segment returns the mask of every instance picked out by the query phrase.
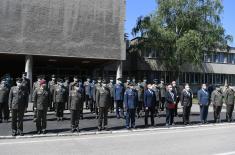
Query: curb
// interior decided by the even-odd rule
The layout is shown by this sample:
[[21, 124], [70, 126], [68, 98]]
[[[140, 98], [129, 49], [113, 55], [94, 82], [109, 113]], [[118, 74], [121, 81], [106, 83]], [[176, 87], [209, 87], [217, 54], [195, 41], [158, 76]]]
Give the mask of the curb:
[[153, 128], [139, 129], [125, 130], [127, 129], [122, 130], [112, 131], [98, 131], [90, 132], [72, 133], [65, 133], [51, 134], [47, 134], [43, 135], [43, 134], [39, 135], [35, 135], [17, 136], [0, 136], [0, 140], [7, 139], [22, 139], [39, 138], [54, 137], [58, 137], [75, 136], [81, 136], [98, 135], [116, 134], [129, 133], [134, 133], [146, 132], [161, 131], [178, 130], [187, 129], [202, 128], [209, 127], [234, 126], [235, 126], [235, 123], [222, 123], [218, 124], [211, 124], [199, 125], [183, 126], [163, 127]]

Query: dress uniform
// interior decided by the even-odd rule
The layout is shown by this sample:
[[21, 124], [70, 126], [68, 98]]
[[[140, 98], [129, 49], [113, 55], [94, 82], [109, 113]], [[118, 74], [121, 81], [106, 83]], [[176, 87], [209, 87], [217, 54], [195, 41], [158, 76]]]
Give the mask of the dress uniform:
[[61, 79], [57, 81], [59, 82], [58, 83], [56, 87], [55, 88], [53, 98], [54, 101], [53, 101], [55, 104], [56, 112], [56, 116], [58, 121], [61, 120], [63, 120], [63, 112], [65, 107], [65, 103], [67, 99], [67, 91], [65, 87], [63, 85], [63, 80]]
[[25, 112], [28, 106], [29, 99], [30, 89], [30, 81], [27, 77], [26, 79], [27, 73], [28, 72], [23, 72], [22, 76], [22, 80], [21, 87], [23, 88], [21, 88], [23, 92], [24, 101], [26, 106], [25, 110]]
[[161, 79], [160, 84], [158, 86], [160, 90], [161, 97], [161, 101], [160, 106], [161, 111], [164, 111], [165, 105], [165, 99], [166, 87], [164, 83], [163, 79]]
[[114, 111], [114, 88], [113, 79], [110, 79], [110, 81], [108, 85], [109, 91], [110, 89], [111, 99], [110, 108], [110, 112], [113, 113]]
[[235, 93], [233, 89], [229, 86], [225, 92], [224, 93], [224, 101], [226, 105], [226, 118], [228, 122], [232, 122], [232, 115], [234, 108], [234, 97]]
[[129, 87], [125, 92], [124, 97], [124, 103], [126, 111], [126, 127], [127, 129], [134, 128], [135, 128], [135, 117], [136, 109], [138, 102], [138, 94], [136, 90], [134, 89], [134, 85], [135, 84], [131, 83], [130, 82]]
[[107, 129], [107, 122], [108, 124], [107, 120], [108, 110], [110, 104], [111, 98], [110, 92], [107, 86], [106, 80], [103, 80], [102, 82], [102, 86], [98, 89], [96, 95], [96, 99], [97, 105], [99, 109], [98, 128], [99, 131], [103, 129]]
[[69, 98], [69, 107], [71, 114], [71, 126], [72, 130], [70, 131], [75, 132], [77, 130], [78, 133], [79, 131], [79, 124], [80, 114], [83, 103], [83, 88], [79, 86], [79, 83], [74, 83], [73, 89], [71, 91], [70, 89]]
[[98, 78], [97, 83], [96, 83], [94, 88], [93, 91], [93, 99], [95, 103], [93, 104], [95, 104], [95, 108], [96, 118], [98, 118], [98, 112], [99, 114], [98, 110], [98, 106], [96, 100], [96, 96], [97, 92], [101, 87], [101, 78]]
[[85, 97], [86, 109], [88, 109], [89, 104], [90, 100], [89, 102], [90, 99], [89, 97], [90, 91], [90, 80], [91, 79], [87, 78], [87, 81], [84, 82], [85, 93]]
[[148, 121], [149, 115], [150, 113], [151, 122], [151, 126], [154, 126], [154, 116], [155, 112], [156, 100], [155, 92], [152, 90], [152, 86], [149, 84], [147, 87], [149, 88], [145, 90], [144, 95], [144, 99], [145, 115], [145, 124], [146, 128], [148, 125]]
[[160, 103], [161, 95], [159, 88], [157, 86], [157, 79], [156, 79], [152, 82], [154, 82], [152, 90], [155, 92], [156, 100], [156, 108], [155, 106], [156, 115], [159, 115], [159, 107]]
[[209, 95], [207, 89], [206, 91], [206, 86], [204, 83], [202, 86], [202, 89], [199, 90], [197, 94], [198, 100], [200, 107], [200, 112], [201, 122], [202, 124], [207, 123], [208, 108], [209, 106]]
[[46, 82], [45, 80], [41, 80], [40, 83], [40, 87], [35, 89], [33, 93], [32, 100], [34, 104], [34, 108], [36, 112], [36, 126], [37, 132], [38, 134], [42, 133], [44, 134], [46, 133], [47, 119], [46, 121], [48, 107], [50, 102], [50, 93], [47, 89]]
[[175, 116], [178, 116], [178, 104], [180, 100], [180, 91], [178, 86], [177, 86], [175, 81], [173, 81], [172, 84], [172, 88], [174, 92], [174, 93], [176, 96], [176, 105], [174, 113]]
[[65, 77], [64, 80], [65, 80], [63, 84], [64, 86], [65, 89], [66, 87], [67, 96], [65, 104], [65, 110], [68, 110], [68, 106], [69, 92], [69, 86], [70, 82], [69, 81], [69, 77]]
[[[33, 84], [33, 93], [36, 89], [40, 88], [40, 81], [42, 80], [42, 76], [37, 76], [37, 82], [36, 80]], [[34, 107], [33, 106], [34, 116], [34, 122], [36, 122], [37, 113], [38, 112], [34, 111]]]
[[220, 118], [220, 114], [222, 109], [223, 103], [223, 95], [220, 88], [218, 87], [220, 86], [216, 86], [216, 89], [212, 92], [211, 97], [211, 102], [213, 106], [214, 112], [214, 119], [215, 123], [219, 123], [221, 122]]
[[17, 135], [17, 133], [22, 136], [23, 136], [23, 122], [24, 112], [27, 106], [25, 101], [23, 89], [22, 91], [22, 85], [21, 87], [22, 80], [21, 78], [17, 78], [16, 80], [17, 86], [13, 86], [10, 91], [9, 95], [9, 99], [8, 101], [9, 107], [12, 113], [12, 135], [15, 136]]
[[166, 114], [166, 126], [171, 125], [173, 125], [174, 121], [174, 117], [176, 105], [176, 95], [171, 85], [168, 86], [168, 92], [167, 90], [165, 94], [165, 98]]
[[138, 94], [138, 98], [137, 113], [137, 117], [139, 118], [141, 114], [141, 110], [143, 110], [144, 104], [144, 88], [141, 84], [141, 81], [139, 81], [136, 87], [136, 90]]
[[114, 90], [114, 99], [116, 106], [116, 117], [119, 119], [121, 117], [125, 118], [124, 117], [123, 105], [124, 95], [124, 90], [125, 92], [123, 84], [122, 85], [121, 80], [120, 78], [116, 80], [119, 82], [116, 85], [115, 83]]
[[95, 102], [93, 97], [94, 93], [93, 94], [95, 87], [95, 80], [92, 80], [92, 83], [90, 83], [89, 92], [89, 107], [92, 114], [95, 110]]
[[4, 115], [4, 121], [7, 122], [9, 118], [9, 110], [8, 101], [9, 93], [10, 89], [8, 88], [6, 84], [6, 80], [4, 79], [1, 80], [0, 91], [0, 123], [2, 123], [2, 112]]
[[181, 100], [181, 106], [183, 106], [183, 123], [186, 125], [190, 123], [190, 118], [189, 120], [192, 104], [192, 102], [193, 94], [189, 88], [189, 87], [190, 86], [186, 85], [184, 90], [181, 93], [180, 102]]
[[53, 111], [55, 107], [54, 108], [55, 104], [54, 106], [55, 103], [52, 101], [54, 100], [53, 97], [55, 88], [57, 83], [56, 78], [56, 76], [54, 75], [51, 76], [51, 81], [48, 82], [48, 88], [50, 92], [51, 98], [50, 96], [51, 100], [51, 104], [50, 102], [49, 107], [50, 111]]

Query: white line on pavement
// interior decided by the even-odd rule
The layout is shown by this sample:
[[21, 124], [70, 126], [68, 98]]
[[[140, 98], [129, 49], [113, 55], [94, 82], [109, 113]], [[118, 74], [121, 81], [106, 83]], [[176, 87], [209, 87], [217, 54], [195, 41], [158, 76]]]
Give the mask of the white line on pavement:
[[[227, 126], [223, 126], [225, 127], [219, 127], [215, 128], [211, 127], [198, 129], [199, 128], [186, 129], [172, 130], [157, 132], [150, 132], [152, 131], [146, 132], [137, 133], [121, 134], [110, 135], [98, 136], [80, 137], [74, 137], [70, 139], [66, 138], [56, 139], [48, 139], [42, 140], [44, 139], [35, 140], [25, 141], [25, 139], [21, 139], [24, 141], [20, 141], [14, 142], [15, 141], [8, 142], [4, 142], [0, 143], [0, 146], [3, 145], [21, 144], [36, 143], [51, 142], [66, 141], [80, 140], [95, 139], [113, 138], [117, 138], [133, 136], [144, 136], [148, 135], [163, 134], [181, 133], [184, 132], [195, 132], [195, 130], [198, 131], [203, 131], [216, 130], [225, 129], [229, 127]], [[235, 126], [230, 126], [231, 128], [235, 128]], [[225, 155], [227, 155], [226, 153]]]
[[235, 155], [235, 151], [231, 152], [228, 152], [216, 154], [213, 155]]

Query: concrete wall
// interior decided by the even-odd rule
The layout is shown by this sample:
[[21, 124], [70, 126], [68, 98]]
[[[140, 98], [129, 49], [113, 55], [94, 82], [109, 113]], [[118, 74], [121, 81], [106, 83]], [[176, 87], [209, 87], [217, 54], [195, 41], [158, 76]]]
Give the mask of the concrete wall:
[[24, 54], [35, 55], [44, 55], [69, 57], [88, 58], [121, 60], [125, 59], [124, 27], [125, 13], [125, 0], [0, 0], [0, 53]]

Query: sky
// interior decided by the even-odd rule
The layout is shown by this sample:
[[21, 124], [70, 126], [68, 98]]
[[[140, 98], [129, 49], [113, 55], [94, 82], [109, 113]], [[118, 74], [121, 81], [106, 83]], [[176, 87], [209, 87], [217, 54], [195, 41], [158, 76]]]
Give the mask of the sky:
[[[156, 8], [157, 7], [156, 4], [155, 0], [126, 0], [126, 5], [127, 3], [126, 10], [126, 15], [125, 32], [129, 34], [129, 39], [132, 39], [133, 37], [131, 34], [132, 28], [135, 26], [137, 18], [140, 16], [143, 16], [148, 15], [153, 12]], [[228, 45], [235, 47], [235, 0], [223, 0], [224, 10], [224, 11], [221, 15], [222, 23], [226, 31], [226, 34], [229, 34], [233, 36], [233, 42]]]

